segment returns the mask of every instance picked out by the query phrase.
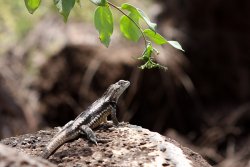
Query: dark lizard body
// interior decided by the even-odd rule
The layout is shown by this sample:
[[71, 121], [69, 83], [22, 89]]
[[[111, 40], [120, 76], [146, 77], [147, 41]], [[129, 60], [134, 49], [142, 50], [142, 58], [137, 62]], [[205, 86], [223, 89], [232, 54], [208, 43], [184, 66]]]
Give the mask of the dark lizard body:
[[68, 122], [52, 139], [48, 145], [45, 148], [42, 154], [42, 158], [47, 158], [57, 150], [60, 146], [69, 141], [77, 138], [82, 134], [86, 134], [90, 141], [94, 142], [96, 145], [98, 141], [102, 141], [104, 139], [99, 139], [97, 138], [92, 130], [98, 126], [102, 123], [107, 122], [107, 116], [111, 115], [112, 120], [115, 125], [118, 125], [119, 123], [116, 117], [116, 108], [117, 102], [120, 96], [127, 88], [130, 84], [129, 81], [128, 81], [121, 80], [116, 83], [111, 85], [107, 90], [102, 97], [97, 100], [89, 107], [84, 111], [73, 121]]

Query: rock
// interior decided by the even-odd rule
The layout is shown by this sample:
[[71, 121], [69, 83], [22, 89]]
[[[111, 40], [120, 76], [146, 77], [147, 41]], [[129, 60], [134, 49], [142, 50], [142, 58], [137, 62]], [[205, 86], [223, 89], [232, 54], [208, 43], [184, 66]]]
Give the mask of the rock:
[[[112, 140], [106, 143], [100, 143], [96, 146], [84, 137], [80, 138], [69, 143], [67, 143], [60, 147], [49, 159], [49, 161], [60, 166], [125, 166], [157, 166], [180, 167], [210, 167], [210, 165], [198, 154], [189, 149], [182, 146], [172, 139], [164, 137], [158, 133], [150, 131], [141, 127], [125, 123], [117, 127], [109, 127], [102, 126], [96, 130], [96, 135], [101, 138], [107, 138]], [[56, 128], [53, 130], [43, 130], [33, 134], [29, 134], [5, 139], [0, 142], [15, 148], [21, 152], [35, 156], [39, 156], [45, 146], [57, 131]]]
[[[55, 165], [41, 158], [37, 157], [30, 156], [22, 152], [20, 152], [17, 150], [4, 145], [0, 143], [0, 167], [55, 167]], [[13, 146], [14, 146], [18, 143], [15, 143], [13, 140], [12, 145]]]

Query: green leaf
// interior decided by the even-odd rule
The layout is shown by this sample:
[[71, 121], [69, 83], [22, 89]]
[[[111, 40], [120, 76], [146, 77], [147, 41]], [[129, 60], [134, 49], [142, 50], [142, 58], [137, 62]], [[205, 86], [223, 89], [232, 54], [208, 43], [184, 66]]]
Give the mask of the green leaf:
[[98, 6], [106, 6], [107, 4], [107, 0], [91, 0], [91, 2]]
[[148, 17], [142, 10], [138, 9], [137, 9], [141, 16], [147, 24], [151, 30], [153, 30], [155, 33], [156, 29], [157, 24], [150, 21], [150, 19]]
[[153, 52], [154, 50], [151, 43], [149, 41], [141, 57], [137, 58], [140, 60], [146, 61], [146, 62], [150, 60]]
[[166, 69], [166, 67], [161, 66], [161, 65], [150, 60], [151, 61], [148, 61], [144, 64], [139, 67], [140, 69], [144, 70], [145, 69], [160, 68]]
[[168, 41], [169, 44], [173, 46], [173, 47], [182, 51], [185, 52], [181, 46], [177, 41]]
[[129, 11], [132, 13], [136, 14], [136, 15], [140, 16], [140, 14], [137, 9], [137, 8], [130, 4], [126, 3], [125, 3], [121, 5], [121, 8]]
[[144, 61], [145, 63], [138, 68], [143, 69], [148, 69], [157, 68], [161, 68], [165, 70], [167, 70], [167, 67], [165, 67], [153, 61], [152, 57], [152, 53], [154, 52], [158, 53], [158, 51], [154, 48], [153, 47], [151, 43], [149, 41], [141, 57], [137, 58], [140, 60]]
[[80, 7], [84, 6], [82, 5], [82, 1], [80, 0], [76, 0], [76, 2], [79, 6]]
[[[141, 33], [137, 26], [126, 16], [122, 16], [120, 20], [120, 30], [124, 36], [125, 37], [130, 40], [135, 41], [133, 42], [137, 42], [141, 36]], [[129, 17], [133, 19], [138, 25], [139, 22], [139, 17], [135, 15], [131, 14], [129, 14]]]
[[156, 31], [156, 28], [157, 24], [150, 21], [150, 19], [148, 17], [141, 9], [137, 8], [130, 4], [126, 3], [125, 3], [121, 5], [121, 8], [129, 11], [135, 15], [143, 19], [147, 24], [151, 30]]
[[58, 9], [60, 14], [63, 15], [65, 23], [67, 20], [69, 15], [72, 8], [74, 7], [75, 3], [76, 0], [54, 0], [54, 3]]
[[143, 33], [148, 37], [155, 43], [159, 45], [160, 45], [164, 44], [168, 42], [164, 37], [159, 34], [155, 32], [150, 29], [145, 29]]
[[107, 47], [108, 47], [110, 42], [110, 38], [113, 32], [113, 16], [110, 10], [109, 6], [100, 6], [95, 10], [94, 19], [95, 26], [99, 33], [99, 37], [101, 42]]
[[25, 0], [25, 3], [26, 7], [31, 15], [32, 14], [33, 14], [38, 7], [39, 7], [41, 0]]

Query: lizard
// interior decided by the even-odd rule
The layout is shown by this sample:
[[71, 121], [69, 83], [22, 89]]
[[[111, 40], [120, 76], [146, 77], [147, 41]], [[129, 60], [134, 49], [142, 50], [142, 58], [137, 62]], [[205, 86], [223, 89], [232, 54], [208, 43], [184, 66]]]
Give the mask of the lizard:
[[41, 157], [47, 159], [60, 147], [65, 143], [78, 138], [83, 134], [85, 134], [89, 140], [97, 145], [97, 143], [106, 140], [104, 139], [100, 139], [95, 136], [93, 129], [97, 127], [101, 124], [107, 122], [107, 116], [111, 115], [112, 123], [117, 126], [119, 123], [116, 114], [117, 103], [119, 98], [128, 87], [130, 85], [130, 81], [120, 80], [114, 84], [110, 85], [103, 95], [93, 103], [85, 110], [78, 115], [74, 120], [70, 121], [61, 128], [50, 141], [43, 151]]

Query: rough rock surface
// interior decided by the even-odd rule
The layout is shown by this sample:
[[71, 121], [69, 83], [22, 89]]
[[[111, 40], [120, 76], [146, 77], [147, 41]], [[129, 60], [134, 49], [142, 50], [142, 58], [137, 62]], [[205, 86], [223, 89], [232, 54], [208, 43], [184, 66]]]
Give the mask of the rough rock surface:
[[[87, 140], [84, 136], [74, 141], [65, 144], [56, 151], [49, 159], [49, 161], [60, 166], [124, 166], [122, 167], [129, 166], [157, 166], [180, 167], [210, 167], [210, 165], [198, 154], [182, 146], [175, 141], [168, 138], [164, 137], [159, 134], [137, 126], [124, 123], [124, 124], [118, 127], [112, 127], [102, 126], [95, 131], [98, 137], [111, 139], [111, 141], [107, 143], [98, 143], [98, 147]], [[57, 131], [56, 127], [54, 130], [42, 130], [34, 134], [28, 134], [16, 137], [8, 138], [1, 141], [2, 144], [8, 145], [33, 156], [39, 156], [45, 146]]]
[[19, 150], [13, 149], [11, 148], [2, 144], [0, 144], [0, 167], [38, 167], [53, 167], [57, 166], [53, 164], [48, 162], [49, 161], [36, 157], [32, 157], [23, 153], [19, 152], [17, 151]]

